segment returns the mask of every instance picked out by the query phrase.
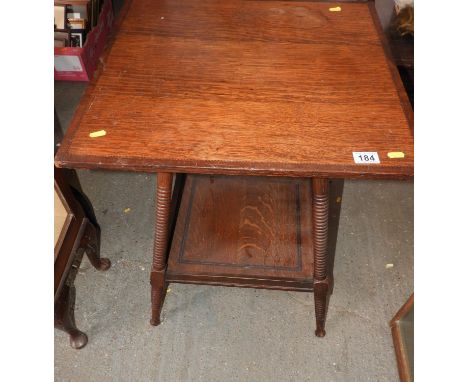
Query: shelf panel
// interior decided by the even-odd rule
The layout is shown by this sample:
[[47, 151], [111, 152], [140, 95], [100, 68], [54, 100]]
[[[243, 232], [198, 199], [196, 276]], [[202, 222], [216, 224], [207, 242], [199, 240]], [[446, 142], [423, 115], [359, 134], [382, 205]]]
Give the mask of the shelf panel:
[[277, 289], [312, 290], [313, 260], [311, 207], [312, 206], [310, 180], [263, 177], [240, 177], [193, 175], [188, 175], [186, 181], [168, 261], [167, 280], [175, 282], [197, 283], [232, 286], [261, 287]]

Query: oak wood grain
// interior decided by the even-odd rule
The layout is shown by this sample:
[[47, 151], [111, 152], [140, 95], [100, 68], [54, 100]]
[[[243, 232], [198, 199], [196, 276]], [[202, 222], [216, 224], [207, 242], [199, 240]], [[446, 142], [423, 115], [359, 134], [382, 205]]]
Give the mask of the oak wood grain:
[[222, 277], [247, 280], [283, 280], [283, 287], [287, 285], [287, 281], [299, 283], [313, 282], [313, 255], [311, 215], [311, 183], [304, 179], [290, 180], [282, 178], [209, 176], [205, 175], [191, 175], [187, 178], [168, 262], [168, 280], [188, 280], [199, 281], [205, 277], [212, 280]]
[[[382, 36], [374, 23], [373, 4], [342, 2], [342, 12], [329, 12], [330, 2], [290, 1], [262, 1], [168, 0], [162, 1], [132, 0], [110, 47], [99, 75], [90, 85], [56, 158], [56, 164], [60, 166], [156, 172], [161, 171], [177, 172], [303, 176], [408, 178], [413, 175], [412, 114], [385, 51]], [[352, 151], [377, 151], [382, 162], [377, 165], [358, 165], [353, 162]], [[386, 154], [391, 151], [404, 151], [405, 159], [389, 159]], [[107, 136], [90, 139], [89, 132], [105, 129]]]

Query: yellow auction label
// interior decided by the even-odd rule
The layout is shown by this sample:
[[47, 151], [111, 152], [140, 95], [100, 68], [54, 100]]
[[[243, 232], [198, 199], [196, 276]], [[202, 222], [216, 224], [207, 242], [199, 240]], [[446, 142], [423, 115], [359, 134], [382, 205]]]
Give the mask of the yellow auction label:
[[405, 157], [405, 154], [402, 152], [389, 152], [387, 155], [388, 157], [392, 159], [403, 158]]
[[104, 130], [100, 130], [98, 131], [92, 132], [88, 135], [92, 138], [94, 138], [104, 136], [106, 135], [106, 131]]

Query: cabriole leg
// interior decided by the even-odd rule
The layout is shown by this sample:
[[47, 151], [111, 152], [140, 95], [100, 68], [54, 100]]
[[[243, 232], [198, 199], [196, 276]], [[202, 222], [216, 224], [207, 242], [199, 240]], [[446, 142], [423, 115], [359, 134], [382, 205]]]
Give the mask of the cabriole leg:
[[100, 258], [100, 232], [99, 228], [95, 226], [92, 222], [88, 220], [86, 226], [85, 232], [81, 240], [81, 247], [85, 249], [86, 254], [92, 265], [92, 266], [98, 270], [104, 271], [110, 268], [111, 264], [110, 260], [107, 258]]
[[75, 293], [75, 287], [66, 283], [63, 287], [54, 308], [54, 327], [69, 334], [70, 345], [76, 349], [81, 349], [87, 344], [88, 340], [86, 334], [77, 329], [74, 317]]

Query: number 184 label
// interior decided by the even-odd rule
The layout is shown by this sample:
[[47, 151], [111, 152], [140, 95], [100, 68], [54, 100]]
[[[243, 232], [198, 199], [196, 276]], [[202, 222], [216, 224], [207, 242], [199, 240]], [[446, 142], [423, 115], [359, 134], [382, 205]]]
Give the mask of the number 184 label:
[[377, 152], [353, 152], [353, 154], [354, 162], [358, 164], [379, 164], [380, 162], [379, 157]]

